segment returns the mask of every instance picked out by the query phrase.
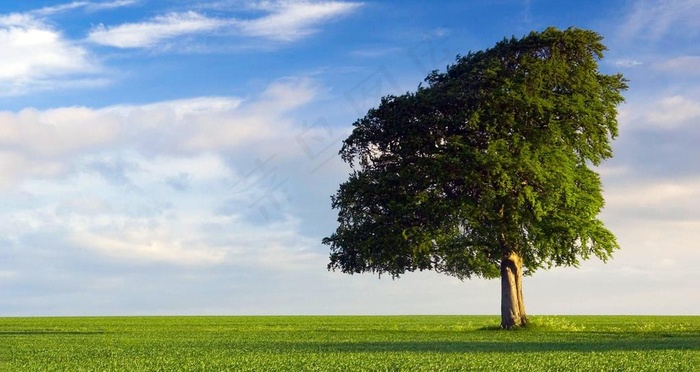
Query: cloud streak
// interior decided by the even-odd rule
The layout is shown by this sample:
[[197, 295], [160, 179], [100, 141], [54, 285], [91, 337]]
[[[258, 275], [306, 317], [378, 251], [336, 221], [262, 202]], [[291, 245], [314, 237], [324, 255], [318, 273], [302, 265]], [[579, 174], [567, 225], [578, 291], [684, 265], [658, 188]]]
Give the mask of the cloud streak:
[[654, 40], [657, 40], [672, 32], [677, 35], [692, 36], [697, 35], [700, 28], [700, 4], [695, 0], [670, 0], [664, 1], [642, 0], [637, 0], [633, 4], [631, 13], [621, 27], [621, 33], [623, 38], [636, 37], [641, 37]]
[[91, 30], [88, 36], [88, 40], [97, 44], [121, 48], [144, 48], [156, 46], [162, 41], [185, 35], [201, 33], [218, 29], [224, 26], [226, 22], [221, 20], [210, 18], [195, 12], [186, 12], [184, 13], [172, 13], [154, 18], [146, 22], [126, 24], [110, 27], [100, 25]]
[[108, 10], [131, 5], [136, 4], [138, 0], [115, 0], [113, 1], [100, 2], [86, 1], [76, 1], [69, 3], [44, 7], [30, 12], [30, 14], [37, 16], [49, 16], [83, 8], [89, 11], [95, 11]]
[[269, 12], [267, 16], [249, 20], [240, 20], [235, 23], [244, 35], [286, 42], [295, 41], [308, 36], [318, 31], [317, 26], [321, 23], [352, 13], [361, 7], [362, 3], [336, 2], [311, 2], [303, 1], [297, 2], [282, 1], [270, 3], [263, 3], [262, 9]]
[[681, 56], [666, 60], [657, 64], [656, 66], [659, 70], [675, 74], [681, 74], [685, 76], [700, 76], [700, 56]]
[[680, 95], [676, 95], [661, 99], [648, 114], [648, 118], [649, 122], [659, 127], [673, 129], [693, 124], [700, 120], [700, 102], [690, 99]]
[[90, 31], [87, 39], [96, 44], [120, 48], [152, 48], [167, 40], [179, 37], [217, 31], [232, 35], [260, 38], [280, 42], [293, 42], [317, 32], [321, 24], [351, 13], [361, 7], [362, 3], [338, 2], [278, 1], [259, 3], [254, 9], [264, 12], [264, 16], [249, 19], [227, 18], [213, 18], [194, 11], [162, 15], [141, 23], [127, 23], [115, 26], [108, 26], [101, 24]]

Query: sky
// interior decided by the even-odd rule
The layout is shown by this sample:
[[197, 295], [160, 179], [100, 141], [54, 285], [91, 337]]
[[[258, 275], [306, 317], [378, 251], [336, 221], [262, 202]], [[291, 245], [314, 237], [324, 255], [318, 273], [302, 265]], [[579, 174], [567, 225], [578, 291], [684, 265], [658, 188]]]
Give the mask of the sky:
[[588, 28], [600, 33], [609, 49], [599, 68], [606, 73], [622, 73], [630, 80], [625, 103], [619, 107], [620, 135], [613, 143], [614, 157], [600, 166], [606, 205], [601, 217], [622, 246], [606, 264], [594, 258], [579, 266], [541, 271], [523, 281], [528, 314], [700, 314], [700, 52], [700, 0], [625, 0], [561, 1], [529, 0], [466, 1], [122, 0], [0, 2], [0, 316], [358, 314], [499, 314], [500, 282], [477, 279], [465, 281], [431, 272], [409, 273], [395, 280], [370, 274], [350, 275], [327, 271], [329, 250], [320, 240], [335, 231], [337, 212], [331, 209], [330, 198], [351, 171], [336, 155], [353, 122], [387, 95], [413, 91], [432, 69], [444, 70], [457, 55], [488, 48], [505, 37], [519, 36], [551, 26]]

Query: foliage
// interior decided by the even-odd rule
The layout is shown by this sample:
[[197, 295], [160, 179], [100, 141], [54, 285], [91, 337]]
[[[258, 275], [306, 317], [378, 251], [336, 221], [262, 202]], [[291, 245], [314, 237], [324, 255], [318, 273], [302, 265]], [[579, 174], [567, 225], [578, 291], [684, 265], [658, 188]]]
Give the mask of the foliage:
[[401, 370], [424, 371], [455, 371], [472, 370], [509, 371], [518, 370], [537, 371], [614, 370], [657, 371], [661, 370], [692, 371], [700, 364], [700, 317], [580, 316], [552, 317], [531, 317], [533, 326], [513, 333], [489, 329], [497, 318], [486, 316], [334, 316], [305, 316], [301, 317], [165, 317], [83, 318], [0, 318], [0, 371], [240, 371], [283, 370], [338, 371], [358, 370], [371, 371]]
[[603, 206], [602, 188], [599, 176], [591, 167], [612, 156], [610, 141], [617, 136], [616, 106], [624, 100], [620, 92], [626, 89], [626, 80], [620, 75], [604, 75], [597, 70], [605, 48], [596, 32], [572, 28], [562, 31], [550, 27], [541, 33], [533, 32], [521, 39], [504, 39], [492, 48], [460, 57], [443, 74], [435, 70], [415, 92], [382, 98], [380, 105], [355, 122], [352, 134], [345, 140], [340, 156], [355, 169], [333, 198], [333, 207], [339, 210], [337, 231], [322, 241], [331, 247], [329, 268], [349, 273], [372, 272], [398, 277], [407, 271], [431, 269], [466, 279], [474, 275], [489, 278], [499, 277], [499, 261], [512, 251], [522, 257], [526, 275], [544, 267], [575, 265], [593, 255], [606, 260], [618, 246], [614, 236], [597, 217]]

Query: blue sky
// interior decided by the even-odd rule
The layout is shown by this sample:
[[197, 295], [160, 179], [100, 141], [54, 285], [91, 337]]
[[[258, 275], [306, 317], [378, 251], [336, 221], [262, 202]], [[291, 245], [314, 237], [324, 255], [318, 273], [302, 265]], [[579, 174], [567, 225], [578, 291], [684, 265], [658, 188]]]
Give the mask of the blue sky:
[[525, 279], [525, 300], [530, 314], [698, 314], [700, 271], [700, 40], [700, 4], [697, 0], [559, 1], [517, 0], [479, 1], [221, 1], [98, 0], [2, 2], [0, 10], [0, 232], [0, 315], [267, 314], [493, 314], [499, 311], [500, 285], [497, 281], [473, 280], [465, 282], [433, 273], [411, 273], [397, 280], [327, 272], [328, 248], [319, 241], [334, 230], [336, 214], [330, 207], [330, 197], [350, 171], [336, 155], [354, 120], [378, 103], [381, 96], [414, 90], [431, 69], [444, 69], [457, 55], [489, 47], [502, 38], [552, 26], [590, 28], [602, 34], [609, 50], [600, 68], [607, 73], [621, 72], [631, 80], [626, 103], [620, 107], [620, 137], [614, 143], [615, 157], [601, 166], [607, 204], [602, 217], [623, 246], [611, 262], [587, 261], [579, 268], [556, 268]]

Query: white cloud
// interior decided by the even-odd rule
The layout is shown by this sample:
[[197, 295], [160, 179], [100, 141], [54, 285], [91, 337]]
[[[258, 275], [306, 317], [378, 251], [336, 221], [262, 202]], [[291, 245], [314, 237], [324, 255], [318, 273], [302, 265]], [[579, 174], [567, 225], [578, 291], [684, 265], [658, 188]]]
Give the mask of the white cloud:
[[[683, 91], [672, 95], [650, 96], [630, 100], [619, 108], [618, 117], [623, 137], [626, 133], [640, 133], [640, 131], [659, 130], [666, 133], [677, 132], [694, 128], [700, 119], [700, 100], [696, 99], [697, 94], [692, 91]], [[685, 136], [692, 136], [692, 131]]]
[[680, 57], [672, 58], [657, 64], [656, 67], [663, 71], [690, 76], [700, 75], [700, 56], [682, 56]]
[[612, 64], [617, 67], [629, 68], [633, 68], [639, 66], [643, 64], [643, 62], [635, 60], [629, 59], [620, 59], [612, 61]]
[[316, 26], [321, 23], [353, 12], [360, 7], [362, 3], [338, 2], [281, 1], [277, 2], [262, 2], [261, 8], [271, 13], [258, 19], [238, 21], [237, 23], [242, 32], [246, 35], [266, 38], [279, 41], [294, 41], [307, 36], [317, 31]]
[[6, 188], [14, 186], [19, 182], [26, 178], [34, 177], [39, 178], [52, 178], [65, 176], [70, 170], [70, 165], [60, 159], [56, 160], [52, 159], [45, 159], [37, 160], [20, 153], [5, 150], [0, 152], [0, 188]]
[[354, 57], [367, 58], [373, 58], [382, 57], [387, 55], [396, 54], [402, 51], [404, 49], [397, 47], [385, 47], [381, 48], [369, 48], [354, 50], [350, 52], [350, 55]]
[[611, 189], [606, 189], [605, 198], [607, 206], [611, 208], [644, 208], [665, 209], [669, 210], [674, 209], [683, 209], [689, 205], [697, 205], [700, 201], [700, 179], [692, 179], [681, 181], [673, 181], [655, 182], [647, 184], [632, 184], [617, 185]]
[[668, 0], [664, 1], [644, 0], [638, 0], [633, 3], [631, 15], [621, 25], [621, 37], [626, 38], [640, 36], [657, 40], [671, 32], [689, 35], [697, 34], [700, 29], [700, 3], [696, 0]]
[[267, 13], [257, 18], [245, 19], [227, 18], [229, 19], [212, 18], [197, 12], [172, 13], [154, 18], [148, 21], [139, 23], [128, 23], [116, 26], [106, 26], [101, 24], [90, 31], [88, 40], [97, 44], [121, 48], [151, 48], [160, 45], [163, 41], [183, 36], [215, 31], [220, 29], [225, 30], [227, 34], [240, 34], [244, 36], [265, 38], [275, 41], [295, 41], [317, 32], [317, 28], [320, 24], [353, 12], [363, 4], [337, 1], [325, 2], [295, 1], [266, 1], [252, 5], [253, 9]]
[[[309, 239], [299, 232], [300, 221], [289, 214], [278, 220], [261, 223], [249, 221], [246, 214], [252, 206], [243, 198], [229, 215], [219, 215], [215, 207], [230, 195], [231, 173], [216, 155], [199, 155], [194, 157], [162, 158], [151, 159], [139, 156], [131, 158], [139, 165], [129, 173], [132, 184], [125, 190], [120, 186], [113, 185], [93, 174], [84, 173], [62, 181], [31, 181], [21, 188], [30, 198], [23, 208], [7, 208], [0, 212], [0, 234], [22, 240], [27, 236], [50, 231], [65, 242], [85, 252], [90, 252], [113, 262], [129, 264], [162, 264], [186, 267], [225, 265], [241, 268], [266, 268], [276, 270], [294, 270], [320, 260], [320, 256], [312, 248], [318, 245], [317, 239]], [[169, 174], [192, 174], [192, 187], [185, 193], [168, 190], [163, 182]], [[52, 248], [39, 246], [26, 248], [43, 250]]]
[[89, 11], [95, 11], [111, 9], [132, 5], [138, 2], [136, 0], [116, 0], [112, 1], [101, 2], [85, 1], [75, 1], [68, 3], [45, 7], [29, 12], [32, 14], [38, 16], [48, 16], [76, 9], [84, 8]]
[[134, 175], [138, 183], [147, 183], [154, 184], [168, 178], [176, 177], [182, 174], [186, 174], [189, 181], [194, 183], [201, 182], [214, 181], [220, 178], [228, 178], [232, 176], [231, 171], [221, 158], [211, 153], [204, 153], [200, 155], [184, 157], [161, 156], [145, 161], [143, 160], [139, 161], [138, 174]]
[[210, 17], [194, 12], [186, 12], [184, 13], [172, 13], [154, 18], [146, 22], [126, 24], [111, 27], [100, 25], [92, 29], [88, 36], [88, 40], [98, 44], [121, 48], [139, 48], [152, 47], [165, 40], [184, 35], [200, 33], [214, 30], [223, 26], [228, 22]]
[[675, 96], [667, 97], [660, 100], [651, 110], [648, 114], [648, 118], [649, 122], [658, 127], [672, 129], [681, 127], [693, 123], [700, 118], [700, 102], [678, 95]]
[[84, 216], [96, 217], [113, 212], [113, 209], [107, 200], [101, 197], [89, 196], [68, 198], [61, 202], [56, 209], [58, 213], [71, 212], [75, 212]]
[[0, 281], [7, 281], [12, 279], [16, 277], [17, 276], [17, 272], [15, 271], [0, 271]]
[[96, 250], [112, 258], [129, 261], [146, 262], [158, 262], [182, 265], [209, 265], [221, 263], [226, 259], [226, 251], [206, 246], [203, 242], [193, 241], [190, 236], [179, 231], [162, 227], [157, 228], [147, 226], [124, 226], [109, 232], [98, 232], [82, 231], [73, 234], [72, 241], [87, 249]]
[[61, 33], [42, 21], [29, 15], [13, 14], [0, 17], [0, 48], [3, 52], [3, 56], [0, 60], [0, 86], [4, 86], [5, 94], [19, 94], [34, 89], [51, 89], [70, 78], [98, 72], [100, 67], [92, 58], [87, 50], [64, 38]]
[[97, 111], [79, 107], [70, 107], [41, 111], [31, 108], [25, 109], [17, 113], [5, 112], [0, 112], [0, 143], [19, 149], [19, 152], [36, 159], [41, 158], [45, 159], [56, 158], [93, 149], [108, 144], [120, 135], [121, 130], [119, 122], [114, 118], [106, 117]]
[[301, 222], [290, 213], [290, 202], [278, 185], [282, 174], [270, 174], [271, 170], [287, 171], [267, 166], [261, 170], [249, 172], [253, 159], [269, 159], [270, 153], [293, 164], [306, 159], [304, 149], [293, 140], [301, 130], [293, 118], [293, 111], [309, 102], [316, 96], [316, 86], [310, 80], [289, 78], [273, 83], [256, 97], [245, 99], [230, 97], [204, 97], [136, 105], [124, 105], [102, 108], [68, 107], [45, 110], [27, 109], [17, 112], [0, 112], [0, 178], [4, 195], [19, 193], [27, 196], [26, 201], [0, 210], [0, 235], [21, 237], [48, 232], [56, 233], [69, 245], [118, 262], [167, 264], [180, 266], [239, 265], [285, 270], [305, 265], [319, 256], [308, 248], [318, 245], [318, 239], [309, 239], [299, 232]]
[[204, 97], [130, 106], [124, 105], [95, 109], [83, 107], [68, 107], [45, 110], [25, 109], [18, 112], [0, 112], [0, 144], [5, 150], [0, 153], [0, 178], [6, 187], [26, 177], [62, 177], [75, 170], [77, 160], [96, 153], [127, 150], [151, 156], [168, 155], [176, 156], [221, 151], [237, 148], [241, 151], [257, 146], [256, 151], [266, 151], [282, 154], [289, 148], [285, 145], [297, 131], [292, 127], [296, 124], [287, 116], [289, 112], [309, 102], [315, 97], [316, 87], [309, 79], [287, 79], [273, 83], [255, 100], [246, 101], [233, 97]]

